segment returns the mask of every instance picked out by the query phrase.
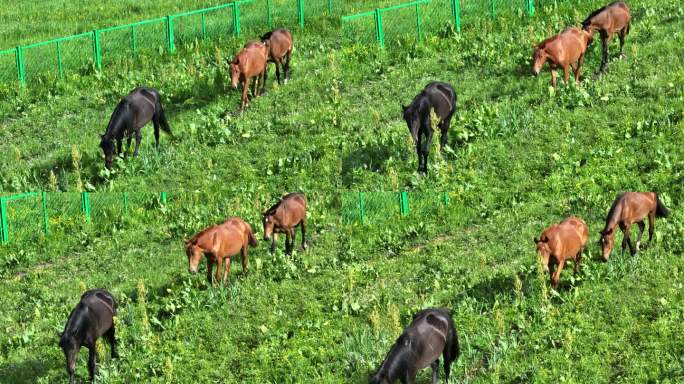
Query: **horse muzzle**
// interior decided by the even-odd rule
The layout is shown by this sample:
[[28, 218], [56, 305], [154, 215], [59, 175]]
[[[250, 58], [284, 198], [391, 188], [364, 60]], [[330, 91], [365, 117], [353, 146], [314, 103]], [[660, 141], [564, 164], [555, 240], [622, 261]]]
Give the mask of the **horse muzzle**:
[[263, 240], [264, 241], [269, 241], [270, 239], [270, 237], [266, 235], [264, 235]]
[[549, 273], [549, 271], [550, 271], [548, 266], [544, 266], [543, 271], [545, 273]]
[[198, 268], [194, 267], [196, 268], [189, 268], [189, 273], [194, 274], [196, 274], [198, 272]]

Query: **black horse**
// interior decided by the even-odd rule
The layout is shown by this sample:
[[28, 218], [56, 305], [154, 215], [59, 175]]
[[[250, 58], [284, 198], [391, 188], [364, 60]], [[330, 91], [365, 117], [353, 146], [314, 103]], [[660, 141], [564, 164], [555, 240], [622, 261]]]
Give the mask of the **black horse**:
[[122, 141], [125, 135], [127, 139], [127, 151], [130, 147], [132, 137], [135, 133], [136, 142], [134, 156], [138, 155], [141, 138], [140, 129], [152, 119], [154, 126], [154, 132], [157, 149], [159, 145], [159, 134], [160, 128], [170, 135], [172, 134], [161, 103], [159, 93], [156, 89], [140, 87], [135, 89], [119, 102], [112, 115], [105, 134], [101, 136], [100, 147], [104, 150], [106, 167], [111, 170], [114, 153], [114, 140], [117, 141], [116, 155], [120, 154], [122, 150]]
[[418, 371], [430, 365], [432, 369], [432, 384], [438, 383], [439, 356], [443, 354], [445, 379], [448, 383], [451, 363], [457, 359], [460, 353], [457, 333], [448, 309], [444, 308], [429, 308], [415, 314], [411, 325], [404, 330], [391, 349], [380, 367], [374, 375], [369, 378], [369, 384], [390, 384], [398, 380], [404, 383], [414, 383]]
[[427, 173], [427, 161], [433, 133], [431, 118], [431, 112], [433, 109], [440, 120], [438, 126], [441, 132], [440, 143], [440, 151], [447, 144], [447, 134], [450, 124], [450, 120], [456, 110], [456, 94], [453, 88], [450, 84], [442, 82], [431, 82], [415, 97], [409, 106], [402, 106], [404, 119], [407, 124], [417, 150], [418, 158], [418, 172]]
[[111, 346], [113, 358], [119, 357], [116, 348], [115, 331], [113, 319], [116, 314], [116, 302], [110, 293], [102, 289], [96, 289], [85, 292], [82, 296], [78, 304], [71, 313], [64, 330], [60, 337], [59, 343], [66, 357], [67, 369], [70, 379], [70, 383], [74, 383], [74, 375], [76, 362], [81, 346], [86, 346], [89, 350], [88, 368], [91, 380], [94, 380], [96, 372], [96, 340], [104, 334]]

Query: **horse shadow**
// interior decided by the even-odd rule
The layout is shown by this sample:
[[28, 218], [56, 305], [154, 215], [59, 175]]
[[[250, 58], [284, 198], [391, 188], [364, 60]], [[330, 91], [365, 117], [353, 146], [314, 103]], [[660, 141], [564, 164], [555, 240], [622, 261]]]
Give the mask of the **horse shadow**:
[[[31, 384], [36, 382], [38, 377], [44, 377], [49, 371], [65, 367], [62, 360], [57, 361], [50, 358], [31, 357], [21, 362], [15, 363], [8, 362], [0, 366], [0, 381], [9, 383], [20, 384]], [[67, 376], [66, 370], [64, 370], [64, 376]]]
[[354, 171], [360, 169], [376, 172], [385, 172], [384, 165], [385, 161], [392, 156], [392, 151], [387, 147], [374, 144], [356, 150], [345, 156], [342, 162], [342, 170], [341, 174], [342, 178], [342, 182], [345, 187], [350, 187], [354, 185], [355, 180]]
[[[503, 296], [509, 299], [513, 299], [514, 276], [512, 275], [499, 274], [487, 280], [481, 281], [457, 295], [455, 302], [458, 302], [465, 298], [472, 298], [480, 302], [486, 303], [489, 305], [493, 305], [497, 299]], [[522, 283], [529, 279], [524, 278]]]

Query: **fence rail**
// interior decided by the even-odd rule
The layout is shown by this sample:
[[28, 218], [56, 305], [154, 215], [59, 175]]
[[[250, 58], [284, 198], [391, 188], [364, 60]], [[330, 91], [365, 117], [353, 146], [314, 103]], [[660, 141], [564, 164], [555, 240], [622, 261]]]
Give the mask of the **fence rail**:
[[411, 216], [422, 217], [433, 214], [438, 214], [442, 210], [450, 206], [452, 193], [448, 192], [411, 192], [403, 191], [401, 192], [351, 192], [342, 194], [342, 216], [344, 224], [381, 225], [402, 218], [406, 218]]

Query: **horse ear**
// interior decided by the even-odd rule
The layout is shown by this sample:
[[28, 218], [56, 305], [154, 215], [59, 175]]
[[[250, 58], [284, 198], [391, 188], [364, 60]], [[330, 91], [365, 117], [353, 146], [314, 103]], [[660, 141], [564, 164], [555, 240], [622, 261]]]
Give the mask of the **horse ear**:
[[541, 241], [539, 239], [535, 237], [533, 240], [535, 244], [539, 243]]
[[409, 107], [402, 104], [401, 106], [403, 111], [405, 112], [408, 108]]
[[613, 232], [613, 228], [610, 228], [606, 230], [599, 232], [602, 234], [600, 235], [607, 236], [609, 235]]
[[540, 241], [546, 243], [549, 241], [548, 236], [545, 235], [541, 237]]

